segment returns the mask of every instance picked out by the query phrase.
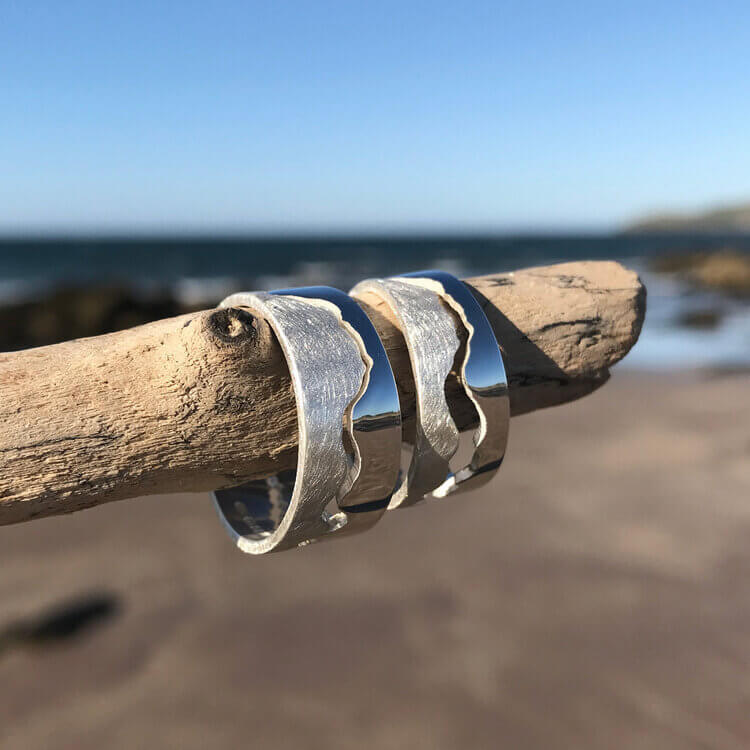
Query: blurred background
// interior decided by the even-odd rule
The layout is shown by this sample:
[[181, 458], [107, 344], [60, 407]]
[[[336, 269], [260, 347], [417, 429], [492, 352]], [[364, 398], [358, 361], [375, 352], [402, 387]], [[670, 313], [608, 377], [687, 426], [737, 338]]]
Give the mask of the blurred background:
[[362, 538], [258, 560], [241, 556], [224, 536], [205, 494], [148, 498], [0, 530], [0, 745], [10, 747], [303, 747], [746, 748], [750, 742], [750, 374], [750, 5], [737, 2], [511, 2], [243, 3], [3, 3], [0, 12], [0, 350], [9, 351], [94, 335], [214, 305], [230, 291], [324, 283], [346, 288], [361, 278], [434, 266], [468, 276], [575, 259], [616, 259], [639, 272], [648, 289], [648, 315], [640, 340], [604, 388], [576, 403], [513, 420], [509, 456], [498, 479], [475, 497], [395, 514]]

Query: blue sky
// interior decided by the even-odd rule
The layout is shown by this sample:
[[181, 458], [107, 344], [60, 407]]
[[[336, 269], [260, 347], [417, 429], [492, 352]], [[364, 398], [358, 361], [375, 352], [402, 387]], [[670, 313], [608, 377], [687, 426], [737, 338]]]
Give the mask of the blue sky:
[[607, 229], [649, 209], [695, 207], [750, 198], [750, 3], [742, 2], [407, 2], [126, 2], [0, 2], [0, 231], [112, 231], [501, 230]]

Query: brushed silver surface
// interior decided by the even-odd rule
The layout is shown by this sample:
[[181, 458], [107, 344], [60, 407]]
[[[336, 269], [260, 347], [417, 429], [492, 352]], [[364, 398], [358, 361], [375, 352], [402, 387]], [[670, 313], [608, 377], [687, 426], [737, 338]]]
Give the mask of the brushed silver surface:
[[473, 403], [478, 413], [480, 424], [474, 435], [475, 451], [469, 464], [453, 473], [432, 493], [435, 498], [479, 488], [490, 481], [500, 467], [506, 452], [510, 419], [510, 411], [507, 376], [501, 351], [492, 328], [479, 303], [465, 284], [451, 274], [441, 271], [432, 270], [412, 273], [400, 277], [406, 282], [434, 291], [457, 313], [467, 331], [468, 339], [459, 378], [467, 395]]
[[450, 460], [458, 448], [459, 434], [449, 410], [445, 395], [445, 384], [461, 342], [456, 332], [454, 316], [442, 303], [435, 291], [397, 279], [370, 279], [359, 283], [349, 293], [356, 298], [367, 292], [373, 292], [384, 300], [394, 313], [406, 341], [416, 388], [417, 413], [415, 443], [408, 469], [392, 497], [389, 508], [406, 507], [417, 503], [443, 483], [450, 472]]
[[342, 528], [347, 520], [342, 513], [326, 511], [331, 501], [335, 501], [350, 471], [351, 461], [344, 447], [343, 433], [347, 412], [361, 391], [367, 368], [361, 354], [362, 346], [342, 323], [341, 312], [336, 305], [320, 300], [314, 302], [298, 297], [257, 292], [233, 295], [222, 302], [222, 306], [243, 305], [259, 312], [274, 330], [288, 363], [297, 405], [299, 436], [298, 463], [296, 471], [283, 472], [273, 477], [214, 492], [213, 496], [220, 518], [240, 549], [251, 554], [261, 554], [305, 545]]
[[384, 514], [399, 479], [402, 437], [400, 401], [391, 365], [378, 333], [367, 315], [354, 299], [340, 290], [325, 285], [274, 291], [273, 294], [290, 295], [307, 298], [314, 304], [319, 300], [336, 305], [341, 315], [342, 322], [360, 346], [361, 355], [367, 366], [361, 393], [347, 414], [346, 427], [351, 437], [354, 450], [354, 461], [338, 496], [338, 506], [347, 521], [337, 532], [336, 536], [361, 532], [373, 526]]

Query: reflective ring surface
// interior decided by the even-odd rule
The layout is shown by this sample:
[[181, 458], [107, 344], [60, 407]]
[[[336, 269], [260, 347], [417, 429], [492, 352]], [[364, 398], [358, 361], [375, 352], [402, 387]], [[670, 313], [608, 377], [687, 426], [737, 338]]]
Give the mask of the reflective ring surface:
[[362, 345], [362, 355], [367, 367], [363, 392], [353, 405], [347, 427], [352, 437], [355, 454], [354, 464], [339, 494], [338, 507], [346, 518], [346, 523], [335, 535], [355, 533], [368, 529], [379, 520], [387, 508], [399, 478], [402, 436], [400, 403], [394, 375], [386, 352], [379, 335], [369, 318], [356, 301], [340, 290], [325, 285], [275, 291], [274, 293], [327, 301], [339, 309], [344, 324], [352, 329], [353, 335]]
[[499, 468], [506, 452], [509, 428], [510, 412], [507, 377], [501, 351], [490, 323], [475, 297], [464, 283], [450, 274], [442, 271], [422, 271], [403, 276], [404, 281], [435, 291], [459, 316], [468, 333], [466, 352], [460, 374], [461, 383], [476, 409], [481, 423], [474, 437], [475, 450], [469, 465], [449, 475], [445, 481], [431, 493], [437, 497], [478, 488], [490, 481]]
[[263, 292], [234, 294], [222, 302], [222, 306], [243, 305], [259, 312], [269, 324], [278, 338], [288, 364], [296, 400], [299, 435], [298, 462], [296, 471], [285, 471], [267, 479], [250, 482], [239, 487], [217, 490], [213, 495], [220, 518], [240, 549], [251, 554], [261, 554], [305, 545], [340, 529], [345, 519], [338, 513], [327, 513], [327, 506], [336, 499], [351, 469], [351, 461], [343, 444], [343, 432], [347, 413], [361, 391], [367, 368], [362, 357], [362, 347], [343, 325], [340, 310], [331, 303]]
[[458, 448], [459, 434], [450, 413], [445, 396], [445, 382], [452, 368], [460, 343], [453, 314], [443, 305], [435, 291], [398, 279], [371, 279], [359, 283], [349, 293], [356, 298], [370, 291], [385, 301], [396, 317], [407, 344], [412, 371], [416, 387], [416, 427], [414, 448], [406, 475], [402, 479], [391, 500], [389, 508], [403, 507], [416, 504], [443, 483], [450, 472], [449, 461]]

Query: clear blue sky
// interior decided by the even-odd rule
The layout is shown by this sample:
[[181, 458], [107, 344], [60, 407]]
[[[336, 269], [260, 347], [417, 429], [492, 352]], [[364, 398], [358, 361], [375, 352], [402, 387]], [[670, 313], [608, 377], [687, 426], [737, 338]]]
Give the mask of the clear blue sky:
[[0, 231], [212, 231], [322, 230], [607, 228], [647, 209], [691, 207], [750, 197], [750, 2], [444, 2], [201, 2], [0, 2]]

